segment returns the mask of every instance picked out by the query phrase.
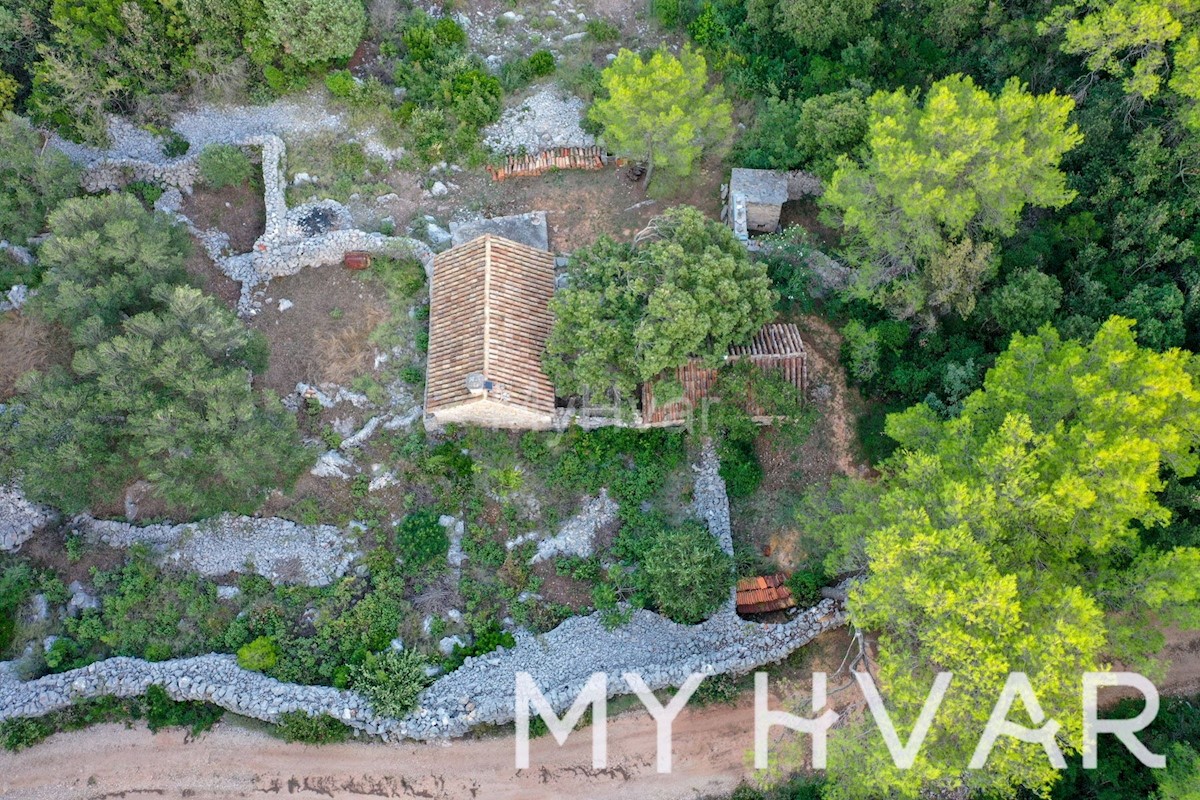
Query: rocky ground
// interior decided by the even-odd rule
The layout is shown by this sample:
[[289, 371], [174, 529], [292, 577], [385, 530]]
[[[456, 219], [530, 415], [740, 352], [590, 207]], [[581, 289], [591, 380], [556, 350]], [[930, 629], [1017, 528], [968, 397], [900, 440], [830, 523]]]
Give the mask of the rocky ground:
[[504, 154], [534, 153], [554, 147], [588, 147], [595, 144], [595, 138], [581, 129], [580, 123], [585, 112], [585, 104], [580, 98], [567, 95], [554, 84], [542, 88], [504, 111], [501, 120], [484, 130], [484, 145], [495, 151]]

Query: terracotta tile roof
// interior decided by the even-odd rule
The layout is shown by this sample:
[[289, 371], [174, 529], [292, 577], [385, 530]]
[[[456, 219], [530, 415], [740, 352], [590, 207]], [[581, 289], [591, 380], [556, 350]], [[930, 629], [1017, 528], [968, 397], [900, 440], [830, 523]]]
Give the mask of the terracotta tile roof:
[[796, 604], [786, 584], [787, 575], [780, 573], [774, 575], [757, 577], [739, 580], [736, 589], [736, 611], [740, 614], [755, 614], [781, 610], [794, 607]]
[[[807, 379], [806, 351], [797, 326], [789, 323], [773, 323], [765, 326], [756, 334], [748, 345], [730, 347], [728, 355], [729, 360], [747, 358], [759, 368], [776, 370], [802, 394], [805, 390]], [[675, 376], [683, 388], [683, 398], [670, 403], [660, 405], [655, 402], [652, 383], [648, 382], [642, 385], [642, 414], [647, 425], [668, 425], [686, 422], [691, 412], [700, 409], [716, 381], [718, 370], [705, 368], [698, 359], [693, 359], [676, 369]], [[767, 420], [752, 405], [750, 414], [760, 421]]]
[[478, 400], [467, 388], [466, 379], [471, 373], [480, 373], [493, 384], [490, 400], [552, 415], [555, 405], [555, 390], [541, 368], [541, 357], [554, 320], [547, 306], [554, 292], [555, 266], [553, 254], [489, 234], [479, 237], [435, 256], [431, 293], [430, 325], [425, 408], [429, 412]]

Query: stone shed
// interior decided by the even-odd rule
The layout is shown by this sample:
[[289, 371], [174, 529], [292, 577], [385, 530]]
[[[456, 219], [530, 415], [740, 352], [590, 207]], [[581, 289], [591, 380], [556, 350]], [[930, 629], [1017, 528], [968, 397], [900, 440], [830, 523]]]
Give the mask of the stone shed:
[[747, 231], [771, 233], [779, 227], [782, 205], [789, 200], [788, 181], [787, 173], [770, 170], [739, 168], [734, 168], [731, 172], [729, 188], [730, 213], [736, 231], [739, 227], [744, 207], [745, 226]]
[[431, 286], [430, 324], [425, 403], [426, 415], [433, 424], [464, 423], [490, 427], [520, 429], [545, 429], [551, 427], [555, 411], [555, 390], [541, 368], [541, 357], [554, 320], [548, 307], [555, 285], [555, 257], [547, 251], [487, 233], [435, 256]]
[[[799, 397], [803, 398], [807, 384], [807, 360], [805, 347], [796, 324], [772, 323], [763, 327], [747, 345], [731, 347], [727, 356], [727, 361], [747, 359], [761, 369], [776, 371], [795, 388]], [[699, 359], [692, 359], [675, 370], [675, 377], [682, 389], [682, 397], [667, 403], [659, 403], [654, 395], [652, 382], [643, 383], [641, 392], [642, 412], [645, 425], [651, 427], [682, 425], [687, 424], [701, 411], [706, 400], [712, 400], [711, 393], [718, 377], [718, 370], [705, 367]], [[751, 397], [751, 415], [758, 424], [770, 424], [773, 420], [760, 409], [755, 408]]]

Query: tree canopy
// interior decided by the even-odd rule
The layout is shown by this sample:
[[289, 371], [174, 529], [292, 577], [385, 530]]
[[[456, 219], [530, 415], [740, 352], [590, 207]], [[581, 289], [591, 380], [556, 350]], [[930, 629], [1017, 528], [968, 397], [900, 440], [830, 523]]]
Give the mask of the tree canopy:
[[965, 766], [1009, 671], [1026, 672], [1047, 715], [1059, 721], [1068, 747], [1079, 748], [1079, 678], [1109, 656], [1144, 666], [1163, 644], [1159, 625], [1200, 625], [1200, 548], [1151, 544], [1143, 532], [1168, 523], [1171, 514], [1158, 500], [1166, 474], [1185, 478], [1196, 473], [1200, 392], [1192, 377], [1192, 355], [1179, 350], [1157, 353], [1136, 344], [1131, 320], [1113, 317], [1089, 343], [1063, 339], [1049, 326], [1030, 336], [1015, 334], [978, 391], [967, 396], [957, 417], [942, 420], [924, 403], [887, 419], [887, 432], [900, 444], [879, 485], [857, 484], [840, 492], [840, 508], [818, 523], [838, 546], [825, 564], [831, 573], [863, 568], [866, 578], [853, 590], [848, 604], [855, 624], [879, 634], [879, 681], [894, 719], [914, 720], [938, 671], [953, 671], [954, 680], [915, 768], [907, 772], [895, 768], [876, 734], [838, 737], [831, 752], [835, 798], [891, 793], [914, 798], [922, 786], [966, 786], [1010, 796], [1018, 786], [1047, 787], [1057, 779], [1040, 747], [1000, 740], [985, 770], [962, 773]]
[[47, 319], [71, 327], [77, 338], [103, 336], [126, 317], [155, 306], [155, 289], [164, 284], [184, 284], [189, 280], [183, 265], [191, 246], [187, 231], [164, 214], [147, 211], [131, 194], [120, 193], [103, 196], [76, 198], [60, 204], [49, 217], [50, 237], [39, 251], [40, 260], [47, 269], [37, 305]]
[[588, 113], [590, 119], [604, 126], [603, 139], [614, 152], [627, 157], [647, 162], [650, 169], [647, 180], [651, 180], [653, 169], [659, 168], [674, 176], [688, 176], [704, 150], [725, 145], [732, 128], [731, 106], [719, 88], [709, 90], [706, 61], [700, 53], [685, 47], [677, 58], [664, 50], [657, 51], [646, 61], [627, 49], [621, 49], [616, 58], [601, 74], [601, 83], [608, 96], [597, 100]]
[[934, 83], [921, 104], [915, 91], [878, 92], [871, 97], [866, 152], [861, 163], [843, 155], [821, 201], [852, 237], [857, 289], [900, 316], [941, 315], [952, 309], [965, 317], [974, 307], [974, 294], [995, 268], [990, 238], [1013, 234], [1020, 211], [1027, 205], [1059, 207], [1074, 198], [1058, 165], [1063, 155], [1082, 140], [1077, 128], [1066, 120], [1073, 106], [1072, 99], [1053, 93], [1037, 96], [1029, 93], [1018, 79], [1009, 79], [996, 97], [977, 87], [970, 77], [955, 74]]
[[556, 322], [547, 343], [543, 367], [560, 392], [574, 394], [632, 393], [636, 385], [697, 355], [715, 365], [732, 345], [746, 342], [772, 317], [775, 298], [763, 263], [752, 261], [727, 226], [709, 219], [692, 207], [675, 207], [653, 221], [647, 230], [653, 234], [639, 245], [624, 245], [605, 238], [572, 254], [568, 285], [550, 301]]
[[0, 238], [23, 246], [29, 238], [42, 232], [47, 216], [56, 205], [79, 191], [79, 170], [57, 149], [42, 147], [42, 135], [25, 121], [0, 109], [0, 150], [5, 156], [0, 162]]

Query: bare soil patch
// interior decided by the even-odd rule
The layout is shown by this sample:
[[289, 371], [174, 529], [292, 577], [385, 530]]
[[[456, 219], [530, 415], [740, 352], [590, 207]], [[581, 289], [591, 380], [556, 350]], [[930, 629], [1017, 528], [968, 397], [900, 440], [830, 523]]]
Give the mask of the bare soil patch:
[[823, 224], [819, 218], [819, 208], [814, 199], [805, 199], [786, 202], [782, 207], [780, 222], [783, 228], [795, 225], [799, 225], [814, 234], [815, 242], [819, 247], [826, 248], [836, 246], [840, 240], [840, 235], [837, 229], [831, 228]]
[[17, 381], [26, 373], [33, 370], [44, 371], [55, 365], [69, 365], [73, 353], [66, 331], [59, 326], [49, 324], [31, 314], [14, 311], [0, 315], [0, 402], [15, 394]]
[[209, 257], [199, 241], [192, 237], [192, 250], [184, 266], [189, 274], [203, 291], [218, 298], [228, 309], [235, 310], [240, 294], [240, 288], [238, 283], [223, 273]]
[[645, 179], [631, 180], [627, 166], [611, 165], [605, 169], [593, 171], [573, 170], [554, 171], [538, 177], [514, 178], [496, 183], [483, 173], [461, 181], [462, 191], [446, 198], [445, 209], [467, 206], [487, 217], [546, 210], [550, 249], [556, 252], [568, 252], [593, 242], [603, 234], [627, 242], [653, 217], [673, 206], [683, 204], [694, 205], [710, 216], [718, 217], [720, 212], [720, 186], [725, 172], [719, 165], [705, 165], [675, 193], [662, 200], [647, 196]]
[[88, 585], [92, 581], [92, 570], [111, 571], [123, 563], [127, 554], [126, 550], [98, 544], [84, 546], [79, 561], [72, 562], [67, 556], [67, 551], [64, 543], [69, 527], [58, 531], [44, 531], [32, 537], [21, 546], [20, 554], [30, 560], [37, 567], [51, 570], [68, 584], [76, 580]]
[[[298, 382], [317, 384], [324, 382], [344, 383], [359, 375], [374, 374], [376, 349], [368, 340], [372, 331], [389, 317], [389, 308], [381, 290], [338, 265], [303, 269], [298, 274], [271, 279], [261, 311], [250, 320], [250, 325], [264, 334], [271, 345], [268, 370], [256, 378], [258, 384], [283, 396], [293, 392]], [[280, 303], [283, 299], [293, 304], [281, 312]]]
[[248, 253], [265, 229], [265, 206], [261, 187], [253, 182], [218, 190], [203, 186], [196, 186], [191, 195], [185, 196], [181, 210], [200, 230], [216, 228], [230, 237], [230, 248], [233, 253]]

